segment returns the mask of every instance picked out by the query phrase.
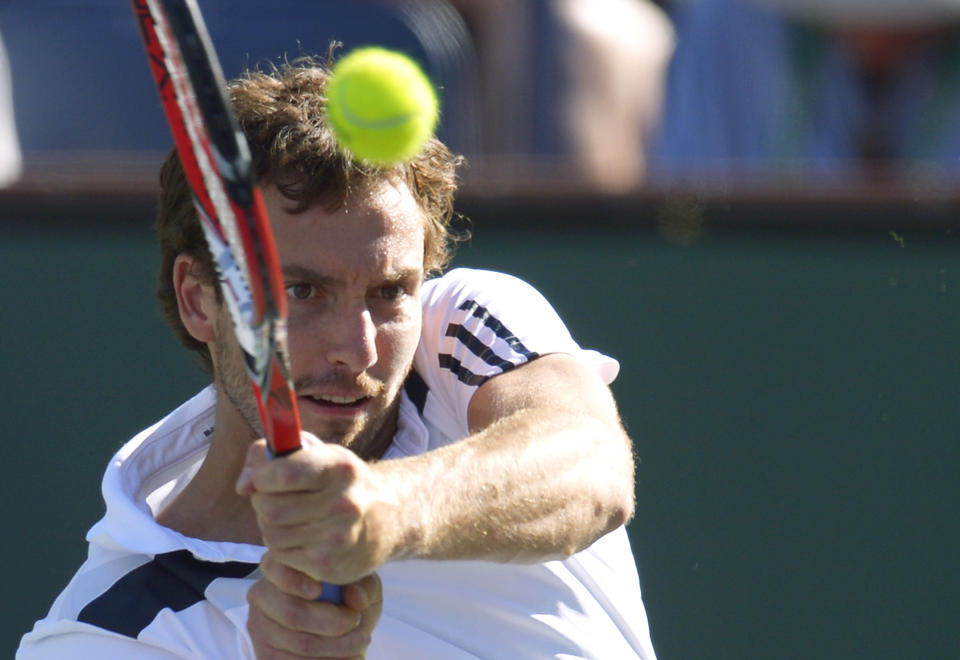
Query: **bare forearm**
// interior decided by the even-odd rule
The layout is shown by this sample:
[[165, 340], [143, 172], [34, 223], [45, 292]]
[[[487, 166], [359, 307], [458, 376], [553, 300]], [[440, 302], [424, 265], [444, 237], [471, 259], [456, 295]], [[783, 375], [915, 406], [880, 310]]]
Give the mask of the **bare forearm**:
[[405, 534], [395, 556], [440, 559], [476, 559], [529, 562], [568, 556], [630, 519], [633, 508], [633, 465], [629, 442], [618, 427], [591, 416], [547, 410], [520, 410], [456, 444], [415, 458], [384, 462], [377, 466], [403, 491], [397, 501], [402, 503]]
[[633, 463], [630, 442], [621, 426], [612, 394], [596, 374], [567, 355], [545, 356], [484, 382], [471, 396], [466, 419], [473, 432], [465, 439], [415, 457], [367, 463], [347, 448], [325, 444], [310, 434], [303, 434], [303, 450], [277, 460], [268, 460], [264, 441], [252, 444], [236, 492], [249, 496], [271, 562], [296, 571], [314, 580], [345, 584], [369, 574], [393, 558], [468, 559], [510, 562], [534, 562], [568, 556], [630, 519], [633, 509]]

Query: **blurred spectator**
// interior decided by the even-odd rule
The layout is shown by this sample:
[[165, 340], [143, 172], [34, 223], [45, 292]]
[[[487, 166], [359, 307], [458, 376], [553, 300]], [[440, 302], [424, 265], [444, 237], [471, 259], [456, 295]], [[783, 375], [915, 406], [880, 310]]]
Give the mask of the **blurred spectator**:
[[652, 177], [659, 179], [719, 178], [808, 175], [833, 178], [845, 174], [863, 177], [904, 176], [936, 167], [941, 174], [960, 169], [960, 0], [690, 0], [676, 4], [677, 50], [671, 65], [662, 130], [648, 157]]
[[481, 154], [498, 162], [560, 165], [601, 190], [620, 191], [639, 185], [644, 173], [644, 141], [657, 121], [660, 108], [664, 73], [675, 43], [672, 25], [660, 6], [648, 0], [450, 0], [466, 21], [473, 38], [480, 67]]
[[[530, 164], [546, 166], [603, 190], [621, 191], [639, 185], [644, 173], [644, 141], [657, 120], [666, 69], [674, 44], [673, 28], [665, 12], [652, 0], [309, 0], [273, 0], [266, 14], [261, 0], [203, 0], [201, 8], [228, 78], [248, 66], [300, 52], [325, 53], [331, 38], [344, 42], [344, 50], [372, 42], [406, 51], [422, 62], [441, 92], [442, 117], [439, 136], [478, 167], [485, 161], [508, 176], [528, 174]], [[29, 170], [48, 171], [51, 163], [127, 160], [168, 149], [171, 140], [150, 77], [129, 4], [110, 0], [34, 0], [0, 3], [0, 24], [6, 26], [7, 45], [13, 70], [19, 140]]]
[[[42, 171], [50, 162], [63, 163], [67, 158], [86, 168], [92, 161], [118, 159], [122, 162], [146, 153], [151, 164], [172, 145], [170, 136], [153, 83], [130, 2], [111, 0], [39, 0], [0, 2], [0, 18], [12, 70], [18, 134], [27, 170]], [[201, 0], [200, 7], [226, 76], [234, 77], [247, 68], [303, 53], [325, 55], [332, 40], [344, 43], [339, 55], [353, 48], [374, 43], [405, 52], [421, 62], [439, 86], [446, 113], [439, 131], [443, 139], [458, 146], [467, 141], [461, 122], [469, 123], [470, 109], [458, 94], [473, 67], [462, 63], [459, 38], [466, 35], [465, 27], [445, 0], [270, 0]]]
[[21, 170], [21, 159], [14, 119], [12, 92], [9, 67], [5, 47], [0, 36], [0, 188], [10, 185], [19, 177]]

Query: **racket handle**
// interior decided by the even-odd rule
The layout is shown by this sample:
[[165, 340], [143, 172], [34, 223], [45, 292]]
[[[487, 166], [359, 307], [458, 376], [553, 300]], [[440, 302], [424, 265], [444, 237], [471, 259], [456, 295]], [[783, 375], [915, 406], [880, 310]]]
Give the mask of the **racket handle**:
[[322, 594], [317, 599], [317, 601], [326, 602], [337, 604], [343, 604], [341, 589], [341, 586], [327, 583], [322, 583]]

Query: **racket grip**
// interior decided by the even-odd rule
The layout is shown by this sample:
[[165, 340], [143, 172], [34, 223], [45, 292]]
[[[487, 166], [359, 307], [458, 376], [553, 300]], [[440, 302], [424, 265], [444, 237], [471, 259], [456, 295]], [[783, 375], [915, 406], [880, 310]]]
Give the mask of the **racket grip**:
[[327, 583], [322, 583], [322, 594], [317, 599], [317, 601], [326, 602], [337, 604], [343, 604], [341, 589], [341, 586]]

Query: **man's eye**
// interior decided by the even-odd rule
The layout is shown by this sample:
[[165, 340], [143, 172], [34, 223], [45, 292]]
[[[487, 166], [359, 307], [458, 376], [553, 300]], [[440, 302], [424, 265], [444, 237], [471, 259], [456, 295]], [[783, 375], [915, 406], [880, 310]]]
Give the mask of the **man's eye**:
[[310, 298], [315, 294], [314, 287], [308, 284], [290, 284], [285, 287], [288, 297], [298, 300], [305, 300]]
[[405, 292], [404, 288], [400, 285], [383, 286], [379, 290], [380, 297], [383, 299], [392, 301], [401, 298]]

